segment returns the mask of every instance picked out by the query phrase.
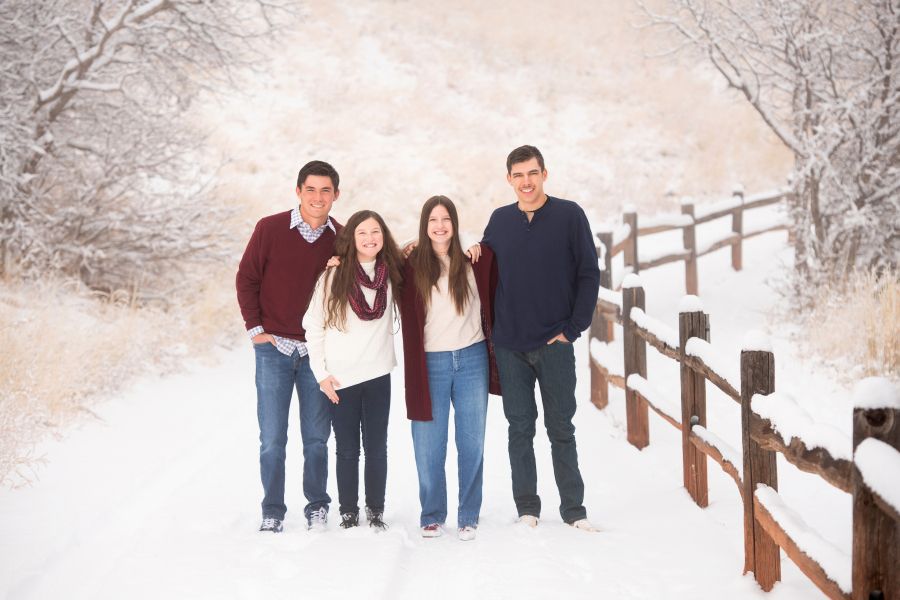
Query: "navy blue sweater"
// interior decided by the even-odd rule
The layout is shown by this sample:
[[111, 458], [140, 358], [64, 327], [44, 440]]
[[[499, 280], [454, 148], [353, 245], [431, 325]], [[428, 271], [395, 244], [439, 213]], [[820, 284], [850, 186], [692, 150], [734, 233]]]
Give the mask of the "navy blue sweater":
[[590, 325], [598, 294], [599, 272], [596, 249], [587, 219], [582, 209], [572, 201], [548, 197], [547, 202], [534, 213], [531, 223], [515, 203], [495, 209], [484, 232], [483, 242], [493, 250], [499, 271], [499, 280], [495, 296], [493, 340], [496, 345], [509, 350], [527, 352], [541, 347], [550, 339], [562, 332], [571, 343]]

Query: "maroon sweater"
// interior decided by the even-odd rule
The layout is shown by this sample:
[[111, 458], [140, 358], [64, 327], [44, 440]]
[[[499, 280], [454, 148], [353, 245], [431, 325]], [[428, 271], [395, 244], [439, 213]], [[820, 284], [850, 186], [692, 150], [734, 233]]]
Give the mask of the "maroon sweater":
[[[403, 275], [404, 284], [399, 299], [403, 338], [407, 415], [409, 420], [428, 421], [433, 419], [424, 344], [425, 304], [414, 283], [414, 273], [411, 263], [407, 261]], [[473, 267], [478, 295], [481, 302], [482, 314], [482, 325], [489, 353], [489, 392], [496, 395], [501, 395], [499, 379], [491, 336], [493, 320], [493, 297], [496, 289], [498, 274], [493, 252], [483, 244], [481, 258]]]
[[[258, 222], [242, 257], [236, 277], [237, 298], [247, 330], [261, 325], [266, 333], [305, 342], [305, 332], [301, 325], [301, 320], [307, 308], [319, 275], [324, 269], [327, 261], [334, 253], [335, 234], [329, 227], [311, 244], [304, 239], [296, 229], [290, 228], [291, 210], [263, 218]], [[332, 219], [336, 230], [340, 232], [341, 226]]]

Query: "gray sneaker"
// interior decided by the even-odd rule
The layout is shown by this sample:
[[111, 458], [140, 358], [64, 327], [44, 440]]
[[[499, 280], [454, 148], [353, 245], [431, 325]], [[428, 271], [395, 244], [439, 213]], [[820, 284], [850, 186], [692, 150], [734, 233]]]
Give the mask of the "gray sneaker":
[[325, 531], [327, 524], [327, 509], [323, 506], [310, 512], [307, 516], [307, 529], [313, 531]]
[[282, 520], [275, 518], [268, 517], [264, 517], [260, 526], [259, 531], [269, 531], [275, 533], [280, 533], [283, 529], [283, 525]]

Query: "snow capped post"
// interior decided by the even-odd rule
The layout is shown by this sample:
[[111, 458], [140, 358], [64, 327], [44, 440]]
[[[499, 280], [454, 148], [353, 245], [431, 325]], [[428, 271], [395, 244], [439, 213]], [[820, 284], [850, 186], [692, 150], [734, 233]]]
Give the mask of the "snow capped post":
[[768, 395], [774, 392], [774, 357], [767, 337], [761, 333], [750, 331], [745, 338], [741, 355], [741, 408], [743, 463], [743, 489], [745, 556], [744, 572], [752, 571], [755, 578], [764, 591], [769, 591], [781, 577], [779, 547], [757, 521], [755, 517], [757, 500], [755, 494], [758, 485], [763, 484], [777, 491], [776, 453], [761, 447], [750, 435], [751, 401], [754, 394]]
[[900, 472], [896, 467], [900, 461], [900, 392], [888, 379], [874, 377], [861, 380], [854, 389], [853, 433], [854, 467], [852, 474], [853, 502], [852, 595], [853, 599], [884, 598], [900, 598], [900, 489]]
[[695, 425], [706, 426], [706, 377], [687, 366], [684, 360], [688, 340], [693, 337], [710, 341], [708, 315], [704, 312], [700, 299], [694, 295], [688, 295], [683, 297], [679, 306], [679, 349], [680, 361], [682, 442], [683, 456], [683, 485], [699, 507], [708, 507], [708, 491], [706, 454], [700, 451], [690, 440], [691, 429]]
[[[632, 374], [637, 374], [644, 378], [647, 378], [646, 355], [646, 341], [635, 332], [636, 326], [631, 317], [632, 308], [645, 309], [645, 296], [640, 277], [635, 274], [628, 274], [622, 283], [623, 308], [622, 321], [623, 325], [624, 367], [625, 381]], [[625, 385], [627, 431], [627, 440], [640, 450], [649, 444], [649, 432], [648, 405], [634, 391]], [[632, 231], [636, 236], [636, 214]]]
[[632, 267], [632, 273], [639, 273], [638, 246], [638, 216], [636, 210], [633, 206], [626, 206], [623, 216], [623, 223], [627, 224], [630, 228], [629, 237], [624, 248], [624, 253], [623, 260], [625, 268]]
[[743, 214], [744, 192], [744, 187], [740, 184], [736, 184], [732, 192], [733, 198], [735, 202], [735, 207], [732, 212], [732, 231], [736, 237], [731, 249], [732, 268], [736, 271], [742, 270], [742, 250], [743, 228], [742, 218]]
[[[695, 224], [683, 227], [683, 244], [685, 250], [690, 252], [690, 256], [685, 259], [685, 287], [687, 295], [698, 295], [698, 279], [697, 266], [696, 243]], [[688, 215], [693, 219], [695, 214], [694, 209], [694, 202], [692, 198], [688, 197], [681, 198], [681, 210], [682, 214]]]

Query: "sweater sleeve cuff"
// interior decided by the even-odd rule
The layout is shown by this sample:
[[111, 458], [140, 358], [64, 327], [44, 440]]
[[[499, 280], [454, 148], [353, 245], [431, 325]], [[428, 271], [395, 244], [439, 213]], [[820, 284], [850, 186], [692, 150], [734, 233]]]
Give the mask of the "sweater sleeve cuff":
[[327, 378], [331, 375], [327, 370], [324, 365], [310, 359], [310, 368], [317, 383], [322, 381]]
[[570, 326], [567, 326], [562, 333], [570, 343], [573, 342], [579, 338], [581, 334], [581, 332], [577, 330]]

